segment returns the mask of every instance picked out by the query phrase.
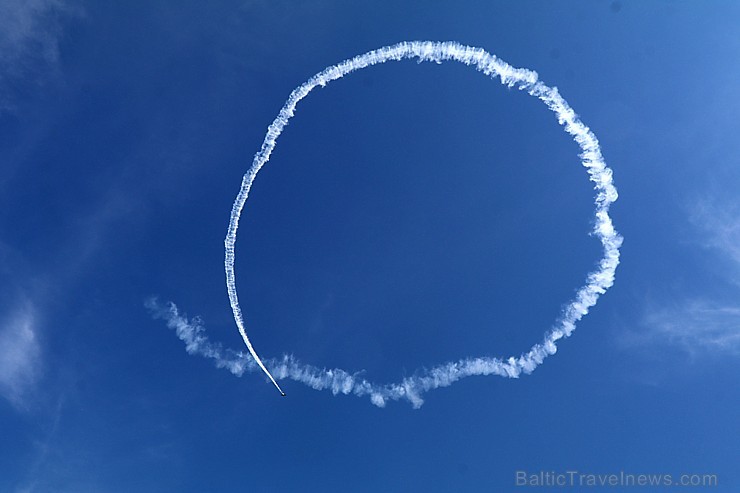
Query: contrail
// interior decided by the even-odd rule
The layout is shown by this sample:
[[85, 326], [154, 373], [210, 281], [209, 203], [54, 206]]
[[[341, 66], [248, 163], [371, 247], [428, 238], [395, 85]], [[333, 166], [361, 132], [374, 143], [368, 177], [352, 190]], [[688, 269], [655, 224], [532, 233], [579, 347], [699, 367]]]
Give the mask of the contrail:
[[[468, 376], [494, 374], [515, 379], [522, 373], [529, 374], [548, 356], [555, 353], [557, 340], [571, 335], [577, 323], [597, 301], [600, 295], [613, 285], [622, 238], [615, 230], [608, 212], [618, 195], [612, 179], [612, 172], [603, 159], [597, 138], [580, 120], [555, 87], [550, 87], [539, 81], [536, 71], [513, 67], [482, 49], [451, 42], [412, 41], [404, 42], [374, 50], [326, 68], [292, 91], [276, 118], [269, 126], [261, 148], [242, 180], [241, 187], [232, 208], [225, 244], [225, 265], [227, 289], [235, 321], [243, 340], [256, 364], [282, 393], [272, 372], [280, 379], [289, 378], [306, 384], [316, 389], [330, 389], [335, 393], [369, 395], [374, 405], [383, 406], [387, 400], [408, 399], [415, 408], [422, 404], [421, 393], [449, 385]], [[602, 244], [604, 253], [596, 270], [588, 274], [586, 283], [563, 310], [562, 314], [540, 343], [535, 344], [528, 352], [505, 359], [490, 357], [470, 358], [444, 364], [405, 379], [401, 383], [379, 386], [341, 370], [326, 370], [302, 364], [289, 356], [263, 364], [247, 336], [237, 294], [234, 270], [236, 237], [240, 216], [257, 173], [267, 163], [281, 133], [295, 113], [296, 105], [313, 90], [354, 71], [390, 60], [414, 59], [439, 63], [450, 59], [468, 65], [509, 87], [516, 87], [543, 101], [581, 148], [580, 157], [596, 190], [594, 234]], [[199, 324], [195, 340], [184, 339], [190, 352], [200, 352], [190, 347], [201, 348], [200, 354], [214, 358], [219, 365], [229, 367], [237, 353], [227, 353], [207, 341]], [[179, 315], [175, 306], [171, 304], [167, 310], [157, 312], [171, 324], [193, 327], [187, 319]], [[242, 371], [256, 369], [254, 365], [242, 364]]]

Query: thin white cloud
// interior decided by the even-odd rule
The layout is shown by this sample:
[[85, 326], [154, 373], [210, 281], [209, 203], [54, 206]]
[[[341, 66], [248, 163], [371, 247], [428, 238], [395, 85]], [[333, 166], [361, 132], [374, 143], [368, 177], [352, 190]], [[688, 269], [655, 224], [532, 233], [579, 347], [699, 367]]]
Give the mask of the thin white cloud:
[[26, 303], [0, 322], [0, 395], [18, 408], [26, 408], [26, 402], [39, 378], [41, 373], [41, 349], [32, 306], [30, 303]]
[[727, 260], [732, 261], [740, 271], [740, 205], [726, 202], [720, 205], [715, 201], [706, 200], [698, 203], [690, 213], [690, 220], [700, 232], [701, 244], [705, 247], [714, 250]]
[[63, 0], [3, 0], [0, 4], [0, 111], [12, 110], [15, 106], [12, 94], [14, 86], [25, 86], [30, 83], [37, 84], [42, 80], [41, 73], [55, 70], [59, 59], [59, 40], [62, 32], [61, 18], [71, 15], [79, 15], [80, 9]]
[[[622, 341], [625, 346], [667, 344], [680, 348], [690, 355], [711, 354], [740, 355], [740, 303], [733, 303], [731, 299], [740, 299], [740, 291], [734, 294], [729, 293], [721, 300], [708, 296], [693, 296], [664, 301], [659, 304], [652, 302], [648, 303], [641, 321], [641, 331], [628, 334]], [[693, 226], [692, 241], [706, 253], [712, 253], [706, 259], [717, 265], [717, 271], [729, 285], [740, 285], [740, 207], [731, 201], [720, 202], [716, 199], [697, 202], [689, 213], [689, 220]]]
[[705, 300], [698, 299], [688, 301], [676, 307], [657, 309], [649, 312], [644, 319], [644, 325], [650, 329], [642, 339], [661, 339], [681, 348], [693, 356], [701, 352], [717, 352], [740, 355], [740, 306], [730, 306], [718, 304]]

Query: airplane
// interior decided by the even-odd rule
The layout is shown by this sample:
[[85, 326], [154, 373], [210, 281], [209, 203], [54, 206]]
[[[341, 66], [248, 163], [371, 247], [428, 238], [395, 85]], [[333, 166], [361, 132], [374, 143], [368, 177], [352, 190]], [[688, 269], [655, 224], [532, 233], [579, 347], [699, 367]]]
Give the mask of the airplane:
[[284, 397], [286, 397], [286, 393], [282, 392], [281, 391], [281, 396]]

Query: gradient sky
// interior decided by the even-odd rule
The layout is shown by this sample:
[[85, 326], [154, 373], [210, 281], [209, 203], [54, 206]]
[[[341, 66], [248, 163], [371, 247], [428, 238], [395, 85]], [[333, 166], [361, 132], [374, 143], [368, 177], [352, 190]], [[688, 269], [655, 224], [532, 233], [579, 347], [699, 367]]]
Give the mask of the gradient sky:
[[[729, 1], [432, 2], [104, 1], [0, 0], [0, 492], [368, 492], [529, 491], [515, 485], [515, 472], [717, 474], [720, 486], [693, 491], [739, 492], [740, 384], [740, 98], [740, 5]], [[419, 410], [399, 401], [378, 409], [366, 398], [335, 396], [285, 380], [286, 400], [257, 372], [237, 378], [202, 357], [189, 355], [177, 336], [143, 306], [152, 295], [175, 304], [190, 317], [201, 316], [209, 339], [235, 351], [244, 349], [229, 308], [223, 274], [223, 245], [231, 204], [266, 130], [292, 89], [328, 65], [387, 44], [415, 39], [450, 40], [484, 48], [512, 65], [536, 70], [544, 82], [556, 87], [598, 137], [620, 193], [611, 215], [625, 240], [615, 285], [544, 365], [518, 380], [476, 376], [427, 394]], [[254, 186], [241, 221], [235, 268], [251, 341], [265, 358], [291, 354], [307, 364], [356, 372], [377, 383], [395, 382], [423, 368], [466, 357], [518, 355], [540, 340], [600, 258], [599, 242], [591, 235], [594, 194], [573, 142], [542, 103], [451, 61], [441, 65], [403, 61], [366, 69], [311, 94], [298, 110]]]

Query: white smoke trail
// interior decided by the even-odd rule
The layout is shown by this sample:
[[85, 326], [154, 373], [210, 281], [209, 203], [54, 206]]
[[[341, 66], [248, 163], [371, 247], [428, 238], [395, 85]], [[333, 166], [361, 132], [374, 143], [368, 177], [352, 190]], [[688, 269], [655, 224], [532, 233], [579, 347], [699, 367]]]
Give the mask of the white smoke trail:
[[[577, 323], [613, 283], [622, 239], [615, 230], [608, 212], [610, 206], [618, 196], [612, 180], [612, 171], [605, 164], [596, 137], [561, 96], [556, 88], [548, 86], [539, 81], [536, 72], [511, 66], [480, 48], [465, 46], [455, 42], [424, 42], [414, 41], [383, 47], [326, 68], [293, 91], [268, 130], [260, 150], [243, 178], [240, 190], [233, 204], [225, 245], [225, 268], [228, 294], [237, 327], [254, 361], [282, 393], [272, 373], [279, 379], [289, 378], [306, 384], [316, 389], [331, 389], [333, 393], [369, 395], [374, 405], [383, 406], [387, 400], [408, 399], [415, 408], [422, 404], [421, 393], [448, 385], [468, 376], [493, 374], [514, 378], [523, 373], [529, 374], [548, 356], [555, 353], [557, 340], [571, 335]], [[278, 138], [294, 114], [297, 104], [313, 90], [354, 71], [390, 60], [414, 59], [440, 63], [446, 60], [454, 60], [471, 66], [493, 79], [498, 77], [503, 84], [520, 89], [541, 100], [556, 114], [558, 121], [575, 140], [582, 150], [580, 157], [596, 190], [594, 235], [602, 242], [604, 254], [597, 269], [587, 276], [587, 284], [580, 289], [542, 341], [520, 356], [503, 359], [492, 357], [471, 358], [444, 364], [405, 379], [401, 383], [378, 386], [341, 370], [324, 370], [299, 363], [290, 356], [268, 361], [269, 371], [255, 351], [245, 331], [243, 317], [238, 301], [234, 271], [236, 237], [240, 216], [257, 173], [269, 159]], [[225, 357], [222, 349], [207, 342], [198, 324], [194, 330], [178, 330], [178, 335], [189, 345], [187, 349], [215, 359], [219, 365], [232, 368], [234, 352]], [[178, 315], [175, 305], [170, 305], [168, 324], [186, 328], [190, 322]], [[238, 368], [255, 369], [254, 365], [243, 364]]]

